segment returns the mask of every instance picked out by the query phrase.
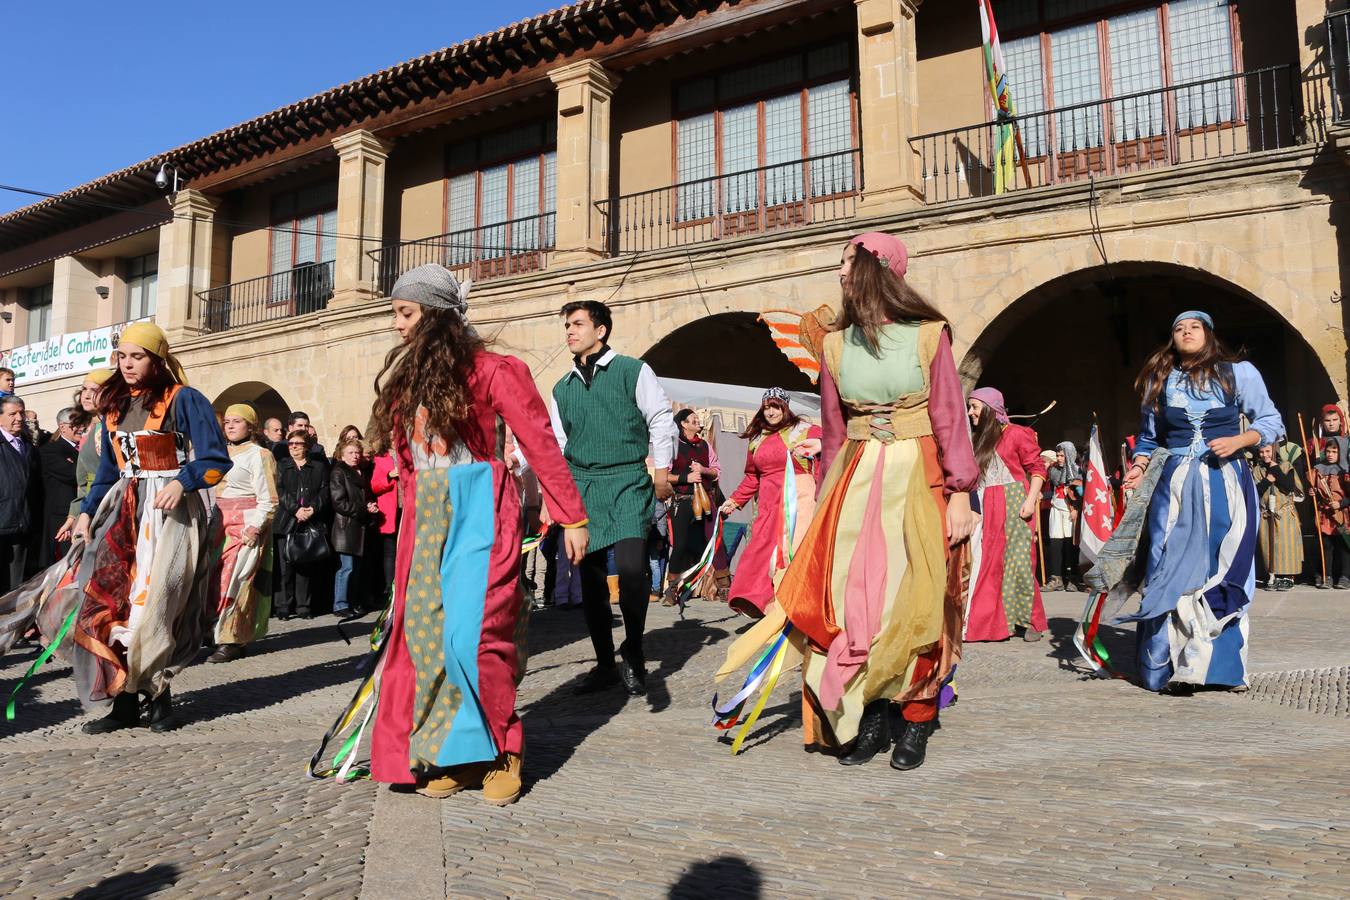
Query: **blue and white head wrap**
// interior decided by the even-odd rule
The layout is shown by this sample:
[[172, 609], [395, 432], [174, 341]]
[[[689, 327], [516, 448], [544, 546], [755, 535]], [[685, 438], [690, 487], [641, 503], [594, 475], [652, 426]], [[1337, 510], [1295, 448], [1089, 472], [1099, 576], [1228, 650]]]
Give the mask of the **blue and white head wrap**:
[[1198, 310], [1188, 310], [1177, 315], [1172, 324], [1172, 328], [1175, 328], [1178, 323], [1187, 319], [1193, 319], [1203, 322], [1212, 332], [1214, 329], [1214, 321], [1208, 313]]

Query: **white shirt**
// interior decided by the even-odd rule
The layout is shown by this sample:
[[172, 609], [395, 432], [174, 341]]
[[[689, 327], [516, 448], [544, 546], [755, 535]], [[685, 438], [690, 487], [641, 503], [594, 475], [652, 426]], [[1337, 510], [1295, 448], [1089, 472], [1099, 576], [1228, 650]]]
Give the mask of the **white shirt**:
[[[647, 422], [649, 434], [649, 453], [655, 469], [668, 469], [673, 459], [677, 433], [670, 402], [653, 370], [643, 362], [636, 383], [634, 400]], [[561, 449], [566, 449], [567, 435], [558, 411], [556, 400], [551, 400], [550, 417], [553, 431]], [[616, 355], [613, 349], [607, 348], [594, 365], [597, 369], [606, 367]], [[576, 365], [564, 378], [583, 377]]]

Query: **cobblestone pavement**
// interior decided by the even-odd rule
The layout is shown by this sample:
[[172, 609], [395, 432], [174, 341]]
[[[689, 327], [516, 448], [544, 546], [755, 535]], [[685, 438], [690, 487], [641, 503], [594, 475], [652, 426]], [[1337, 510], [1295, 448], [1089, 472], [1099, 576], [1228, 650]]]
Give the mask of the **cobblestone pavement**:
[[[883, 757], [854, 770], [801, 750], [797, 692], [785, 677], [739, 758], [708, 725], [711, 676], [740, 622], [710, 604], [695, 604], [682, 622], [672, 610], [652, 607], [649, 622], [650, 695], [573, 698], [571, 688], [591, 662], [579, 612], [545, 610], [531, 622], [532, 657], [519, 702], [527, 731], [526, 794], [513, 808], [490, 808], [471, 792], [437, 802], [365, 782], [343, 787], [304, 778], [304, 762], [353, 687], [362, 640], [344, 644], [330, 620], [285, 623], [241, 663], [187, 668], [174, 686], [187, 727], [165, 736], [141, 730], [85, 737], [67, 670], [51, 664], [23, 694], [15, 723], [0, 723], [0, 783], [5, 797], [0, 882], [7, 897], [277, 897], [608, 896], [624, 897], [919, 896], [1344, 896], [1350, 892], [1350, 593], [1304, 591], [1259, 595], [1254, 609], [1251, 692], [1167, 699], [1082, 672], [1068, 641], [1083, 594], [1050, 595], [1052, 634], [1045, 642], [970, 646], [959, 680], [961, 702], [945, 713], [925, 766], [908, 774], [891, 771]], [[0, 662], [0, 686], [7, 694], [34, 654], [21, 649]], [[1128, 632], [1109, 634], [1113, 657], [1128, 661]]]

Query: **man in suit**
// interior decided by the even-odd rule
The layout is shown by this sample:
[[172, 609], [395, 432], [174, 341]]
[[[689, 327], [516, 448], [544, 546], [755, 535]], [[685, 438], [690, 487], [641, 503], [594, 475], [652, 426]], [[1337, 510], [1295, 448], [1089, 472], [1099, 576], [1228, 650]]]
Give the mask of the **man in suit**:
[[66, 520], [70, 506], [76, 496], [76, 462], [79, 452], [79, 443], [83, 428], [78, 433], [71, 423], [75, 417], [75, 408], [63, 408], [57, 415], [57, 434], [37, 451], [42, 481], [41, 542], [38, 555], [38, 568], [46, 569], [69, 550], [69, 541], [57, 543], [56, 535]]
[[[307, 455], [312, 461], [328, 463], [326, 452], [322, 444], [318, 442], [316, 429], [312, 425], [309, 416], [305, 412], [297, 410], [289, 414], [285, 430], [286, 435], [290, 435], [296, 429], [307, 431], [313, 440], [313, 444]], [[287, 443], [283, 441], [272, 446], [274, 456], [279, 463], [286, 461], [290, 458]]]
[[35, 510], [40, 474], [36, 450], [25, 440], [25, 402], [12, 394], [0, 401], [0, 594], [6, 593], [23, 583], [28, 559], [28, 551], [36, 521]]

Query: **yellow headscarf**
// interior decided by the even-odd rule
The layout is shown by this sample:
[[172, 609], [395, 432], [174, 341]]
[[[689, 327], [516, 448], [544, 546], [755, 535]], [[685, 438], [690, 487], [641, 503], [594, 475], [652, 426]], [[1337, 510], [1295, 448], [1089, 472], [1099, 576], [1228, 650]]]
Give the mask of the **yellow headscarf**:
[[139, 346], [163, 360], [178, 383], [185, 386], [189, 383], [181, 365], [171, 353], [167, 337], [157, 325], [149, 322], [139, 322], [126, 326], [119, 335], [119, 343], [124, 342]]
[[231, 404], [224, 412], [224, 417], [238, 417], [243, 419], [256, 428], [258, 425], [258, 419], [256, 411], [249, 405], [240, 403], [242, 404]]
[[111, 378], [114, 373], [114, 369], [104, 368], [100, 368], [92, 370], [86, 374], [85, 381], [100, 386], [104, 384]]

